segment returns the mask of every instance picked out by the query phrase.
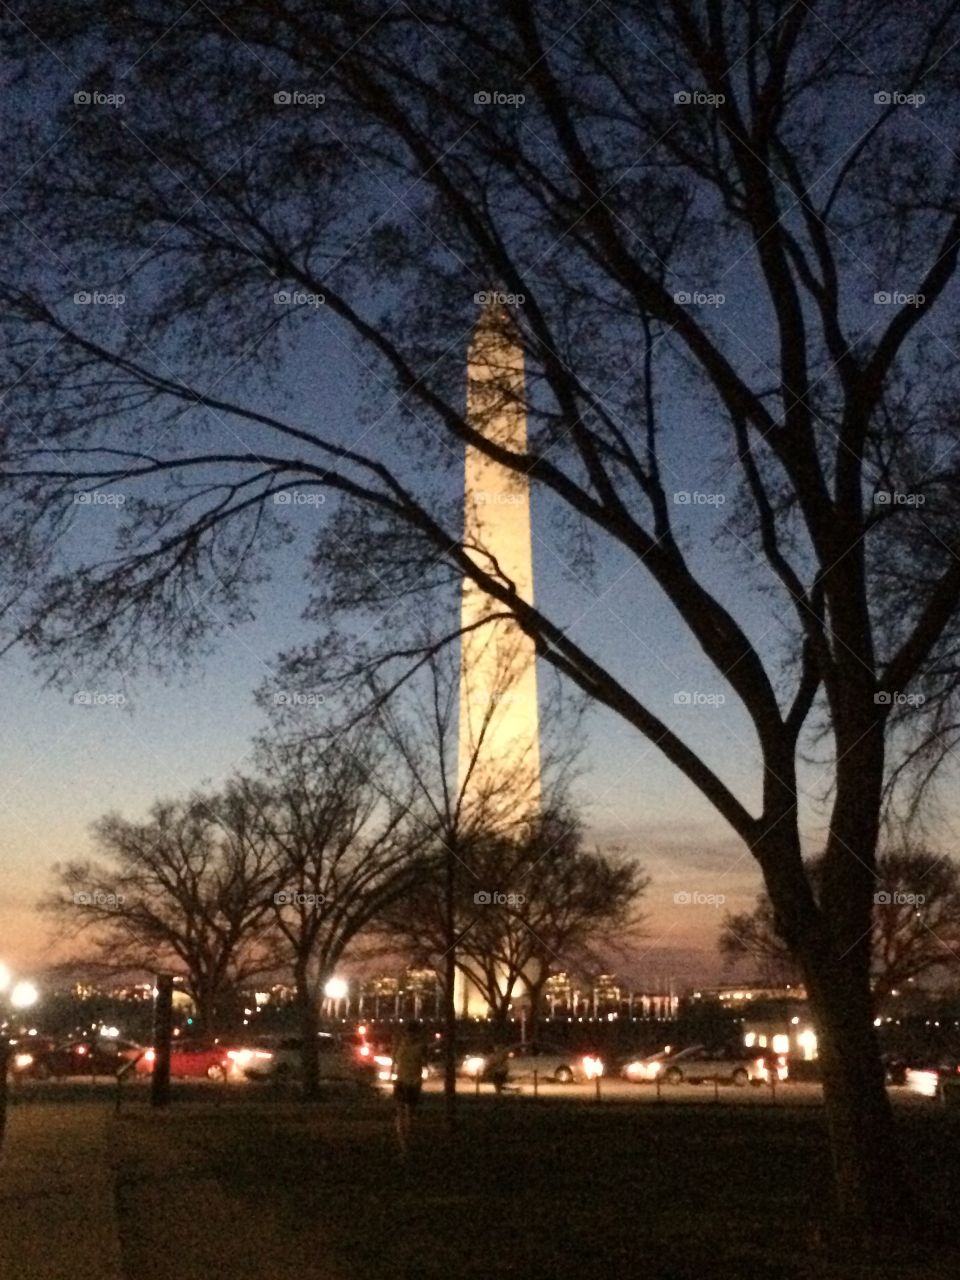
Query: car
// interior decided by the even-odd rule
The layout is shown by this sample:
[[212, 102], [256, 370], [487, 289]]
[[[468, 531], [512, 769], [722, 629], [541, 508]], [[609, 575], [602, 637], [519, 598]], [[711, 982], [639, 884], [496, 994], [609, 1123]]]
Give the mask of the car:
[[938, 1097], [942, 1095], [945, 1086], [960, 1082], [960, 1060], [951, 1054], [943, 1053], [913, 1058], [903, 1069], [903, 1082], [909, 1090], [927, 1097]]
[[[175, 1039], [171, 1046], [170, 1075], [175, 1078], [204, 1078], [218, 1082], [226, 1081], [232, 1073], [233, 1061], [230, 1055], [236, 1051], [229, 1048], [227, 1044], [214, 1041], [192, 1041]], [[155, 1061], [155, 1051], [152, 1047], [146, 1049], [136, 1068], [138, 1074], [152, 1074]]]
[[21, 1036], [8, 1040], [8, 1071], [14, 1075], [30, 1074], [28, 1070], [34, 1063], [37, 1058], [50, 1052], [55, 1046], [56, 1042], [52, 1039], [36, 1036]]
[[353, 1055], [360, 1064], [367, 1065], [372, 1063], [374, 1056], [382, 1049], [372, 1040], [367, 1024], [361, 1024], [354, 1030], [341, 1033], [339, 1038], [341, 1045]]
[[69, 1040], [53, 1045], [42, 1045], [14, 1053], [12, 1066], [16, 1075], [38, 1079], [61, 1078], [72, 1076], [95, 1076], [114, 1075], [126, 1064], [135, 1061], [143, 1051], [142, 1046], [133, 1042], [111, 1037], [91, 1036]]
[[693, 1083], [698, 1084], [708, 1080], [730, 1083], [739, 1086], [768, 1083], [774, 1078], [781, 1080], [787, 1079], [788, 1069], [785, 1055], [777, 1054], [770, 1050], [748, 1050], [742, 1046], [726, 1045], [715, 1047], [696, 1045], [665, 1057], [659, 1076], [665, 1084]]
[[[580, 1082], [593, 1079], [603, 1073], [603, 1063], [594, 1053], [583, 1054], [537, 1041], [516, 1044], [508, 1052], [508, 1072], [511, 1080], [532, 1078], [536, 1074], [539, 1080], [561, 1083]], [[462, 1062], [461, 1073], [469, 1078], [487, 1078], [489, 1054], [468, 1055]]]
[[[258, 1039], [251, 1048], [233, 1054], [233, 1061], [241, 1073], [249, 1080], [282, 1082], [301, 1078], [302, 1072], [302, 1036], [292, 1035], [277, 1038], [267, 1037]], [[318, 1073], [320, 1081], [340, 1081], [360, 1084], [372, 1082], [375, 1072], [374, 1060], [358, 1053], [355, 1046], [344, 1044], [340, 1038], [328, 1032], [317, 1032]]]
[[622, 1077], [636, 1083], [645, 1083], [654, 1082], [664, 1069], [664, 1064], [671, 1054], [671, 1050], [669, 1046], [660, 1051], [644, 1056], [638, 1056], [630, 1057], [621, 1067], [619, 1073]]

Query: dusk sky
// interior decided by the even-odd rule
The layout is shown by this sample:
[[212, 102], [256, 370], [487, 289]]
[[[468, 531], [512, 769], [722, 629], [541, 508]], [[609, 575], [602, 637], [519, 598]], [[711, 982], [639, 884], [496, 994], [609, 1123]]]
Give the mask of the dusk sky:
[[[49, 866], [59, 859], [92, 853], [89, 825], [113, 808], [131, 819], [143, 816], [154, 799], [184, 794], [244, 766], [252, 736], [266, 725], [253, 691], [275, 677], [276, 654], [314, 633], [300, 617], [309, 593], [304, 561], [313, 528], [330, 510], [324, 506], [286, 508], [300, 535], [274, 555], [274, 579], [260, 592], [255, 621], [236, 628], [221, 624], [216, 655], [167, 682], [148, 676], [105, 671], [78, 672], [63, 690], [46, 687], [22, 653], [11, 654], [0, 668], [8, 715], [0, 749], [3, 819], [0, 825], [1, 936], [5, 961], [19, 970], [39, 971], [57, 950], [48, 925], [33, 909], [37, 898], [50, 887]], [[601, 845], [621, 845], [640, 861], [653, 877], [645, 905], [649, 917], [648, 940], [631, 974], [640, 985], [718, 979], [715, 941], [722, 910], [749, 907], [761, 881], [750, 855], [695, 790], [636, 731], [605, 710], [589, 713], [585, 773], [577, 786], [590, 838]], [[533, 532], [536, 593], [587, 647], [603, 656], [650, 706], [697, 747], [748, 803], [756, 800], [756, 760], [751, 729], [723, 683], [712, 675], [638, 564], [605, 555], [588, 578], [576, 569], [534, 489]], [[292, 407], [306, 417], [317, 405], [323, 420], [341, 419], [345, 436], [361, 438], [351, 394], [365, 374], [320, 314], [302, 350], [293, 354]], [[692, 445], [677, 470], [677, 488], [723, 491], [723, 469], [706, 458], [698, 464], [697, 430], [691, 429]], [[78, 508], [71, 538], [102, 538], [117, 509]], [[780, 623], [749, 603], [740, 612], [760, 642], [775, 646], [783, 639]], [[724, 908], [674, 904], [674, 894], [685, 890], [725, 896]], [[687, 520], [692, 533], [719, 528], [717, 508], [695, 507]], [[676, 706], [674, 694], [727, 695], [724, 705]], [[123, 696], [123, 704], [77, 705], [73, 695], [82, 692]], [[730, 567], [717, 554], [712, 570], [729, 583]], [[816, 769], [806, 779], [810, 795], [818, 794]]]
[[[255, 620], [237, 628], [221, 626], [216, 654], [168, 683], [137, 673], [82, 671], [63, 690], [46, 686], [21, 652], [12, 653], [0, 665], [0, 683], [7, 712], [0, 738], [0, 954], [16, 969], [37, 971], [53, 953], [47, 923], [36, 916], [33, 903], [50, 887], [49, 868], [53, 861], [92, 852], [88, 826], [109, 809], [137, 819], [154, 800], [220, 781], [245, 762], [252, 735], [265, 726], [253, 692], [273, 676], [276, 654], [314, 634], [300, 616], [310, 593], [304, 575], [312, 525], [330, 517], [331, 505], [287, 509], [301, 536], [272, 555], [272, 581], [259, 592]], [[761, 882], [747, 851], [702, 798], [638, 733], [606, 711], [592, 710], [580, 796], [591, 840], [627, 848], [650, 871], [648, 946], [633, 975], [638, 983], [719, 977], [715, 944], [721, 909], [674, 904], [675, 892], [694, 891], [725, 896], [727, 910], [748, 907]], [[635, 561], [607, 548], [589, 573], [576, 569], [536, 486], [533, 497], [535, 589], [539, 602], [707, 760], [750, 808], [757, 810], [758, 768], [752, 730], [726, 685], [707, 668], [685, 629]], [[321, 308], [300, 324], [284, 370], [284, 411], [353, 444], [370, 432], [357, 413], [361, 390], [369, 404], [372, 375]], [[692, 564], [728, 604], [764, 655], [781, 654], [787, 634], [773, 599], [743, 589], [771, 583], [747, 549], [713, 545], [725, 515], [724, 505], [691, 505], [685, 513]], [[716, 450], [715, 424], [680, 376], [664, 396], [666, 488], [735, 497], [733, 475]], [[750, 263], [745, 256], [730, 263], [721, 280], [672, 282], [678, 287], [722, 288], [725, 300], [712, 329], [736, 359], [760, 372], [775, 360]], [[823, 820], [824, 778], [815, 764], [803, 770], [805, 829], [814, 850]], [[70, 540], [107, 542], [116, 508], [77, 508]], [[70, 70], [52, 63], [27, 108], [42, 111], [76, 83]], [[863, 336], [885, 317], [866, 305], [880, 282], [865, 270], [857, 282], [863, 295], [846, 301], [863, 312]], [[473, 314], [450, 318], [449, 340], [466, 354]], [[854, 132], [875, 108], [866, 96], [843, 120]], [[373, 189], [368, 214], [373, 223], [393, 201], [390, 192]], [[53, 266], [41, 244], [34, 244], [36, 277], [46, 282]], [[108, 695], [107, 705], [76, 705], [77, 691]], [[827, 173], [849, 145], [838, 133], [835, 153], [823, 165]], [[384, 387], [382, 434], [390, 431], [390, 390]], [[130, 298], [121, 324], [137, 324], [137, 298]], [[676, 693], [700, 696], [700, 706], [677, 705]], [[611, 389], [632, 370], [611, 368]], [[948, 821], [940, 834], [947, 844], [956, 832]], [[123, 695], [123, 706], [111, 705], [109, 695]], [[465, 298], [480, 282], [465, 281]]]

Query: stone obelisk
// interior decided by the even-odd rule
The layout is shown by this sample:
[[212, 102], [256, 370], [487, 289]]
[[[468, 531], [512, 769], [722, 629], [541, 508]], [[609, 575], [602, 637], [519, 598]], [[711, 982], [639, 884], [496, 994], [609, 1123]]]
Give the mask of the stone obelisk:
[[[465, 577], [462, 588], [459, 747], [459, 778], [465, 814], [506, 829], [537, 813], [540, 797], [540, 761], [535, 646], [500, 602]], [[472, 446], [466, 448], [464, 506], [464, 548], [477, 565], [499, 581], [512, 586], [524, 602], [533, 602], [533, 582], [529, 482], [526, 474], [518, 473]], [[526, 411], [523, 351], [508, 310], [487, 302], [478, 321], [469, 350], [466, 411], [471, 425], [491, 440], [514, 453], [526, 452]]]
[[[540, 795], [539, 721], [534, 643], [508, 614], [510, 609], [465, 576], [462, 589], [458, 763], [462, 811], [467, 828], [474, 824], [509, 832], [539, 812]], [[533, 584], [529, 478], [495, 460], [476, 447], [467, 446], [465, 459], [464, 550], [482, 570], [511, 587], [528, 604], [533, 602]], [[523, 351], [508, 311], [488, 302], [478, 321], [468, 353], [467, 413], [470, 424], [489, 439], [517, 454], [526, 452], [526, 408]], [[484, 1016], [488, 1005], [482, 993], [458, 971], [454, 1000], [461, 1015]], [[496, 891], [507, 887], [476, 884], [476, 889]]]

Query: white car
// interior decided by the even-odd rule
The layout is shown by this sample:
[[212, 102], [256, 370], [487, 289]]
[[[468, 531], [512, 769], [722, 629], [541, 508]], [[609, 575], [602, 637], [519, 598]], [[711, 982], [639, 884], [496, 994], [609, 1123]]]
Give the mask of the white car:
[[668, 1046], [662, 1050], [648, 1056], [634, 1058], [624, 1064], [621, 1070], [622, 1077], [636, 1083], [647, 1083], [654, 1082], [664, 1069], [665, 1062], [671, 1056], [671, 1050]]
[[[244, 1057], [237, 1064], [247, 1079], [281, 1081], [299, 1079], [302, 1073], [302, 1038], [298, 1036], [286, 1036], [275, 1040], [265, 1039], [258, 1040], [256, 1048], [244, 1052]], [[357, 1060], [354, 1054], [329, 1032], [318, 1032], [317, 1039], [318, 1078], [322, 1081], [341, 1081], [359, 1083], [368, 1082], [372, 1075], [372, 1067]]]
[[[590, 1054], [581, 1054], [539, 1042], [520, 1043], [509, 1050], [508, 1059], [508, 1078], [512, 1080], [533, 1078], [535, 1071], [539, 1080], [567, 1083], [594, 1079], [603, 1073], [603, 1063], [597, 1056]], [[490, 1055], [477, 1054], [466, 1057], [461, 1066], [461, 1073], [471, 1079], [485, 1078]]]
[[778, 1080], [787, 1079], [786, 1057], [764, 1050], [758, 1052], [732, 1046], [709, 1048], [702, 1046], [693, 1046], [665, 1058], [657, 1074], [665, 1084], [696, 1083], [715, 1080], [740, 1086], [750, 1083], [758, 1085], [769, 1082], [772, 1072], [776, 1070]]

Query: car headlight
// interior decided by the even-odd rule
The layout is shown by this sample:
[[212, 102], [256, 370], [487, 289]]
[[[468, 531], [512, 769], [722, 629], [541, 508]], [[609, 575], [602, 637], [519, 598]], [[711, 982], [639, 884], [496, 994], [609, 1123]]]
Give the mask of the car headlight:
[[582, 1068], [587, 1079], [593, 1079], [602, 1075], [603, 1071], [603, 1063], [599, 1058], [593, 1055], [585, 1055], [582, 1060]]
[[14, 1068], [20, 1070], [26, 1069], [33, 1063], [34, 1059], [32, 1054], [23, 1052], [15, 1055], [14, 1060]]
[[484, 1058], [479, 1056], [473, 1056], [465, 1059], [461, 1068], [465, 1074], [471, 1076], [481, 1074], [485, 1068], [486, 1062]]

